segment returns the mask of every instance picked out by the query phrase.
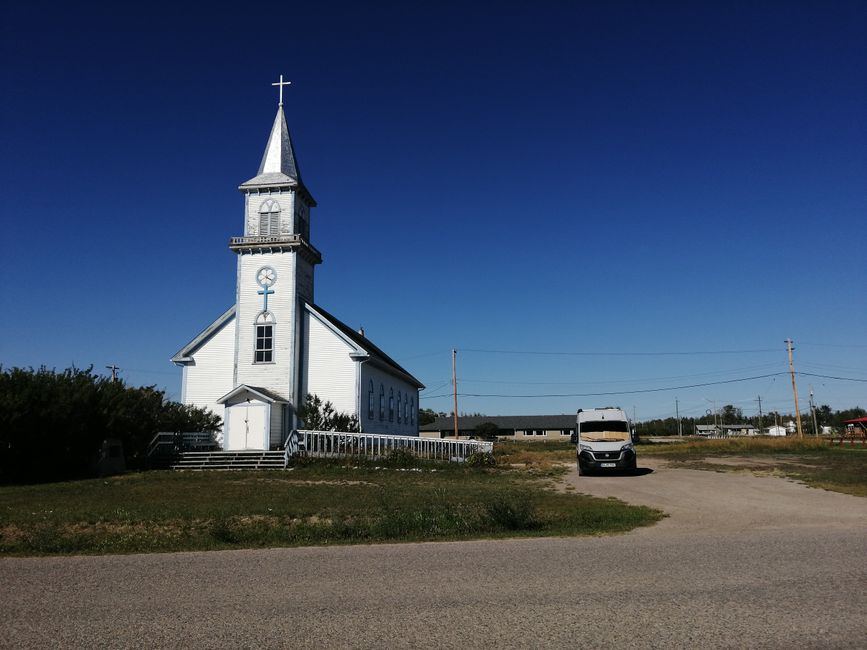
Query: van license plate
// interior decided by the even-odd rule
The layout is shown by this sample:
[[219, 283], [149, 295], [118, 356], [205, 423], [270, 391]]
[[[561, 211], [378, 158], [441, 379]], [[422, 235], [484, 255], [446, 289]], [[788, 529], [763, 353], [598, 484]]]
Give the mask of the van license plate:
[[599, 465], [603, 468], [614, 468], [616, 467], [616, 463], [602, 463]]

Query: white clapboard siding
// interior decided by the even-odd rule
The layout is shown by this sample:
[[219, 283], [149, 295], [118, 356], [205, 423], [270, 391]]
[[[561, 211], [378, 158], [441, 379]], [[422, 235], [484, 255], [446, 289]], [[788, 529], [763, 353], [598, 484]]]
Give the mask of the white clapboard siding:
[[[236, 383], [266, 388], [288, 399], [292, 397], [288, 392], [292, 376], [296, 316], [295, 271], [295, 253], [266, 253], [266, 254], [239, 255], [238, 274], [238, 306], [236, 317], [238, 330], [237, 369]], [[254, 363], [255, 320], [263, 307], [263, 296], [257, 293], [262, 289], [256, 281], [256, 274], [264, 266], [271, 266], [277, 272], [277, 279], [271, 289], [275, 292], [268, 297], [268, 309], [276, 320], [274, 331], [274, 354], [272, 363]]]
[[324, 324], [314, 315], [306, 312], [309, 351], [309, 361], [308, 370], [307, 393], [318, 395], [324, 401], [330, 401], [337, 412], [356, 413], [356, 362], [351, 359], [349, 355], [355, 348], [349, 345], [345, 340]]
[[231, 318], [196, 350], [192, 353], [193, 362], [185, 365], [183, 394], [185, 403], [211, 410], [222, 418], [224, 409], [222, 405], [215, 402], [234, 387], [232, 379], [233, 372], [236, 318]]
[[[361, 416], [362, 430], [371, 433], [395, 435], [418, 435], [417, 415], [418, 411], [418, 391], [415, 387], [381, 367], [368, 363], [363, 363], [361, 370]], [[389, 396], [392, 389], [394, 393], [396, 411], [398, 391], [402, 398], [400, 423], [396, 412], [393, 420], [389, 420]], [[403, 416], [403, 400], [408, 395], [415, 410], [414, 416], [407, 421]], [[379, 419], [379, 405], [380, 385], [384, 389], [385, 402], [383, 419]], [[368, 403], [371, 381], [373, 385], [373, 418], [369, 418]]]

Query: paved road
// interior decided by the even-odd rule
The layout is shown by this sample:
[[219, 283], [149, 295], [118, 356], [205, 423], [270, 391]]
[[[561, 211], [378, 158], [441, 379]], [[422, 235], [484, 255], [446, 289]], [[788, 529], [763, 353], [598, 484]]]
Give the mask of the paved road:
[[652, 465], [654, 472], [635, 477], [568, 477], [580, 491], [663, 507], [672, 516], [656, 526], [616, 537], [364, 546], [128, 556], [1, 560], [0, 568], [0, 648], [264, 648], [458, 648], [625, 647], [648, 648], [867, 648], [867, 500], [810, 489], [778, 478], [673, 469]]

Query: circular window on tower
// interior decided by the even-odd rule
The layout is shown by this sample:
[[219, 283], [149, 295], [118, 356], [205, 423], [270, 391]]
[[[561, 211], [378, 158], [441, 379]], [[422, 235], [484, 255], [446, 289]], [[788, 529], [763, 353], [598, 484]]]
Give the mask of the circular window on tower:
[[258, 284], [264, 288], [267, 288], [275, 284], [277, 276], [276, 272], [272, 267], [266, 266], [258, 270], [256, 274], [256, 280]]

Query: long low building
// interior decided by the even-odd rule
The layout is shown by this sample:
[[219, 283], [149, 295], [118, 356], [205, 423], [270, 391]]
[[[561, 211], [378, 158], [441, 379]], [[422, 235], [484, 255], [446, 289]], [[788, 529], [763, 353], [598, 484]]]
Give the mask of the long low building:
[[[567, 440], [576, 430], [576, 414], [568, 415], [497, 416], [458, 416], [458, 432], [460, 437], [477, 437], [477, 426], [490, 422], [498, 427], [497, 437], [531, 440]], [[454, 416], [436, 418], [434, 422], [419, 426], [420, 436], [427, 437], [442, 438], [454, 436]]]

